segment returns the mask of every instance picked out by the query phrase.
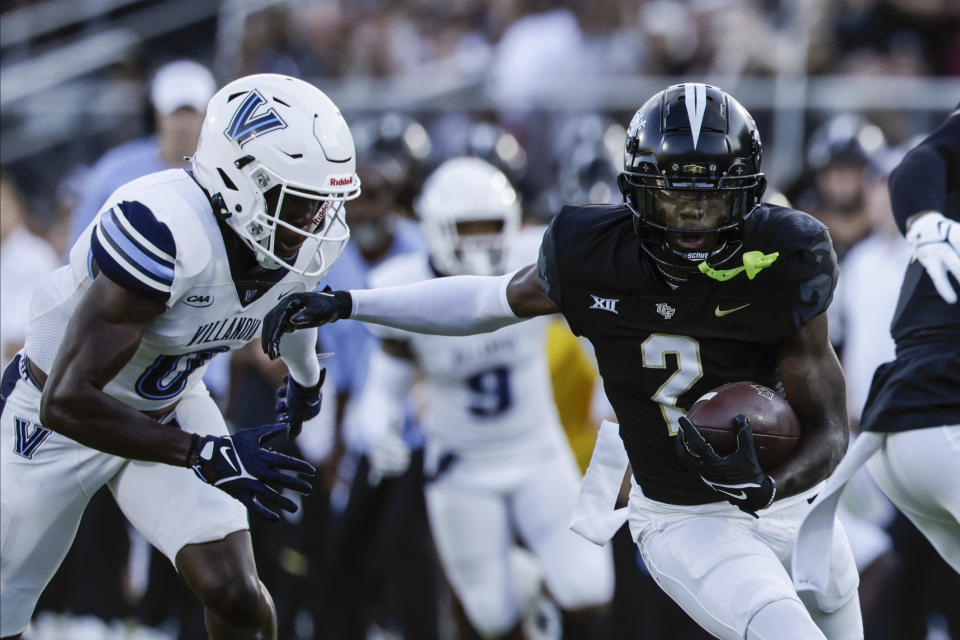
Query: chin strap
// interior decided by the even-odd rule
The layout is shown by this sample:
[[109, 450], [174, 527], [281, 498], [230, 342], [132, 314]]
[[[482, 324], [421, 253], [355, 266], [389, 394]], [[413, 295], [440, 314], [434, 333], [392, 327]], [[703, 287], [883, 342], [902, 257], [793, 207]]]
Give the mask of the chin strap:
[[264, 269], [272, 271], [285, 267], [289, 267], [290, 266], [281, 264], [266, 254], [258, 250], [254, 249], [256, 256], [257, 263]]

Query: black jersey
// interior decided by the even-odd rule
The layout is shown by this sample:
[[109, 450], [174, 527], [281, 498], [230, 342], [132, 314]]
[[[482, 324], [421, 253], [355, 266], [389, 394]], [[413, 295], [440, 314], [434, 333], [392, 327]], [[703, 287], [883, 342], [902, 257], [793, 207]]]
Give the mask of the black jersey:
[[[941, 298], [921, 262], [913, 261], [907, 268], [890, 331], [897, 345], [896, 360], [879, 367], [874, 377], [861, 421], [862, 430], [889, 432], [960, 423], [960, 304], [948, 304]], [[939, 210], [945, 217], [960, 221], [960, 113], [955, 112], [938, 129], [908, 153], [890, 176], [890, 191], [894, 214], [902, 230], [908, 217], [920, 211]]]
[[565, 207], [544, 233], [539, 264], [541, 286], [563, 313], [574, 333], [587, 337], [594, 346], [605, 391], [615, 411], [636, 481], [650, 499], [677, 504], [700, 504], [718, 501], [718, 495], [687, 470], [675, 454], [674, 441], [678, 418], [705, 392], [727, 382], [750, 380], [773, 387], [780, 385], [777, 370], [778, 346], [829, 306], [837, 278], [836, 258], [827, 229], [808, 214], [771, 205], [761, 205], [746, 217], [742, 254], [752, 266], [723, 281], [698, 273], [674, 290], [643, 255], [630, 210], [624, 205]]

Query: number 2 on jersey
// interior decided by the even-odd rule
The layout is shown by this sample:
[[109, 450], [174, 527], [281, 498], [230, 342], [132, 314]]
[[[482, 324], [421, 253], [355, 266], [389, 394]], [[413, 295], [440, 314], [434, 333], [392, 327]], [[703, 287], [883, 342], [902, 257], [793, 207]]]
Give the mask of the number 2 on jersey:
[[495, 417], [505, 412], [512, 404], [512, 396], [510, 384], [510, 369], [502, 366], [485, 370], [467, 378], [467, 384], [471, 392], [469, 410], [472, 415], [486, 418]]
[[667, 354], [674, 354], [677, 362], [677, 369], [657, 390], [651, 399], [659, 404], [670, 435], [675, 435], [679, 429], [678, 419], [685, 414], [676, 404], [679, 397], [693, 386], [702, 376], [703, 372], [700, 354], [699, 343], [691, 337], [665, 334], [651, 334], [642, 344], [643, 366], [647, 368], [667, 369]]

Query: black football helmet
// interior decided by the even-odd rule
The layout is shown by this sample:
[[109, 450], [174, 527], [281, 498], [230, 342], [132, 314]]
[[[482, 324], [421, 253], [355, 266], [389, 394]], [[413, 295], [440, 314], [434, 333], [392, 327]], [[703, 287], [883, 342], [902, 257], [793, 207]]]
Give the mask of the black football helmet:
[[[738, 101], [717, 87], [698, 83], [672, 85], [650, 98], [634, 115], [627, 130], [623, 171], [618, 178], [618, 185], [626, 203], [633, 209], [635, 226], [645, 253], [657, 263], [684, 270], [696, 271], [699, 263], [705, 261], [713, 267], [723, 264], [738, 254], [741, 248], [743, 221], [761, 200], [767, 181], [761, 170], [761, 142], [754, 119]], [[719, 226], [694, 230], [669, 226], [655, 203], [656, 198], [670, 195], [687, 198], [723, 196], [729, 204]], [[682, 237], [710, 237], [704, 248], [691, 250], [669, 239]]]

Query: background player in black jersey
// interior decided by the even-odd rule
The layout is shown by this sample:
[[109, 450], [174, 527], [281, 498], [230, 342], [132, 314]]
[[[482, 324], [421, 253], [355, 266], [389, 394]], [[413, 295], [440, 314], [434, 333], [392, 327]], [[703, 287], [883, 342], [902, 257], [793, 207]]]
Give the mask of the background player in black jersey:
[[810, 570], [794, 572], [797, 584], [817, 589], [822, 588], [828, 560], [819, 553], [819, 543], [829, 535], [835, 504], [846, 481], [865, 462], [881, 489], [929, 540], [944, 559], [960, 574], [960, 366], [960, 306], [957, 302], [960, 286], [960, 104], [944, 123], [904, 157], [889, 179], [892, 210], [897, 223], [911, 247], [915, 259], [907, 268], [891, 330], [897, 346], [897, 359], [877, 367], [861, 421], [862, 432], [802, 527], [797, 562]]
[[891, 331], [897, 344], [897, 360], [877, 369], [865, 410], [862, 429], [886, 434], [883, 452], [871, 459], [867, 466], [882, 490], [913, 522], [954, 569], [960, 574], [960, 385], [960, 306], [957, 302], [960, 289], [960, 104], [934, 133], [907, 154], [889, 181], [893, 213], [901, 231], [905, 231], [916, 261], [907, 269]]
[[[594, 455], [599, 468], [606, 459], [607, 482], [591, 485], [590, 472], [580, 502], [598, 516], [580, 529], [601, 545], [611, 535], [609, 511], [628, 457], [634, 478], [629, 511], [631, 532], [656, 582], [702, 626], [719, 638], [862, 638], [855, 564], [842, 530], [830, 540], [831, 570], [826, 591], [799, 596], [787, 573], [796, 531], [812, 497], [845, 452], [848, 437], [842, 372], [828, 340], [826, 313], [837, 278], [836, 260], [827, 228], [803, 212], [760, 203], [766, 181], [760, 170], [761, 144], [753, 118], [736, 100], [718, 88], [692, 83], [672, 86], [650, 98], [634, 115], [626, 136], [624, 171], [619, 180], [624, 204], [563, 208], [544, 235], [538, 263], [501, 277], [451, 277], [395, 288], [296, 295], [284, 298], [264, 322], [264, 345], [276, 355], [271, 345], [284, 332], [347, 317], [425, 333], [464, 334], [491, 331], [527, 317], [562, 312], [572, 329], [593, 343], [606, 392], [619, 418], [619, 432], [602, 429]], [[802, 435], [794, 455], [776, 468], [760, 470], [748, 426], [742, 425], [739, 451], [723, 458], [707, 453], [683, 414], [703, 393], [723, 383], [748, 379], [782, 390], [802, 421]]]

